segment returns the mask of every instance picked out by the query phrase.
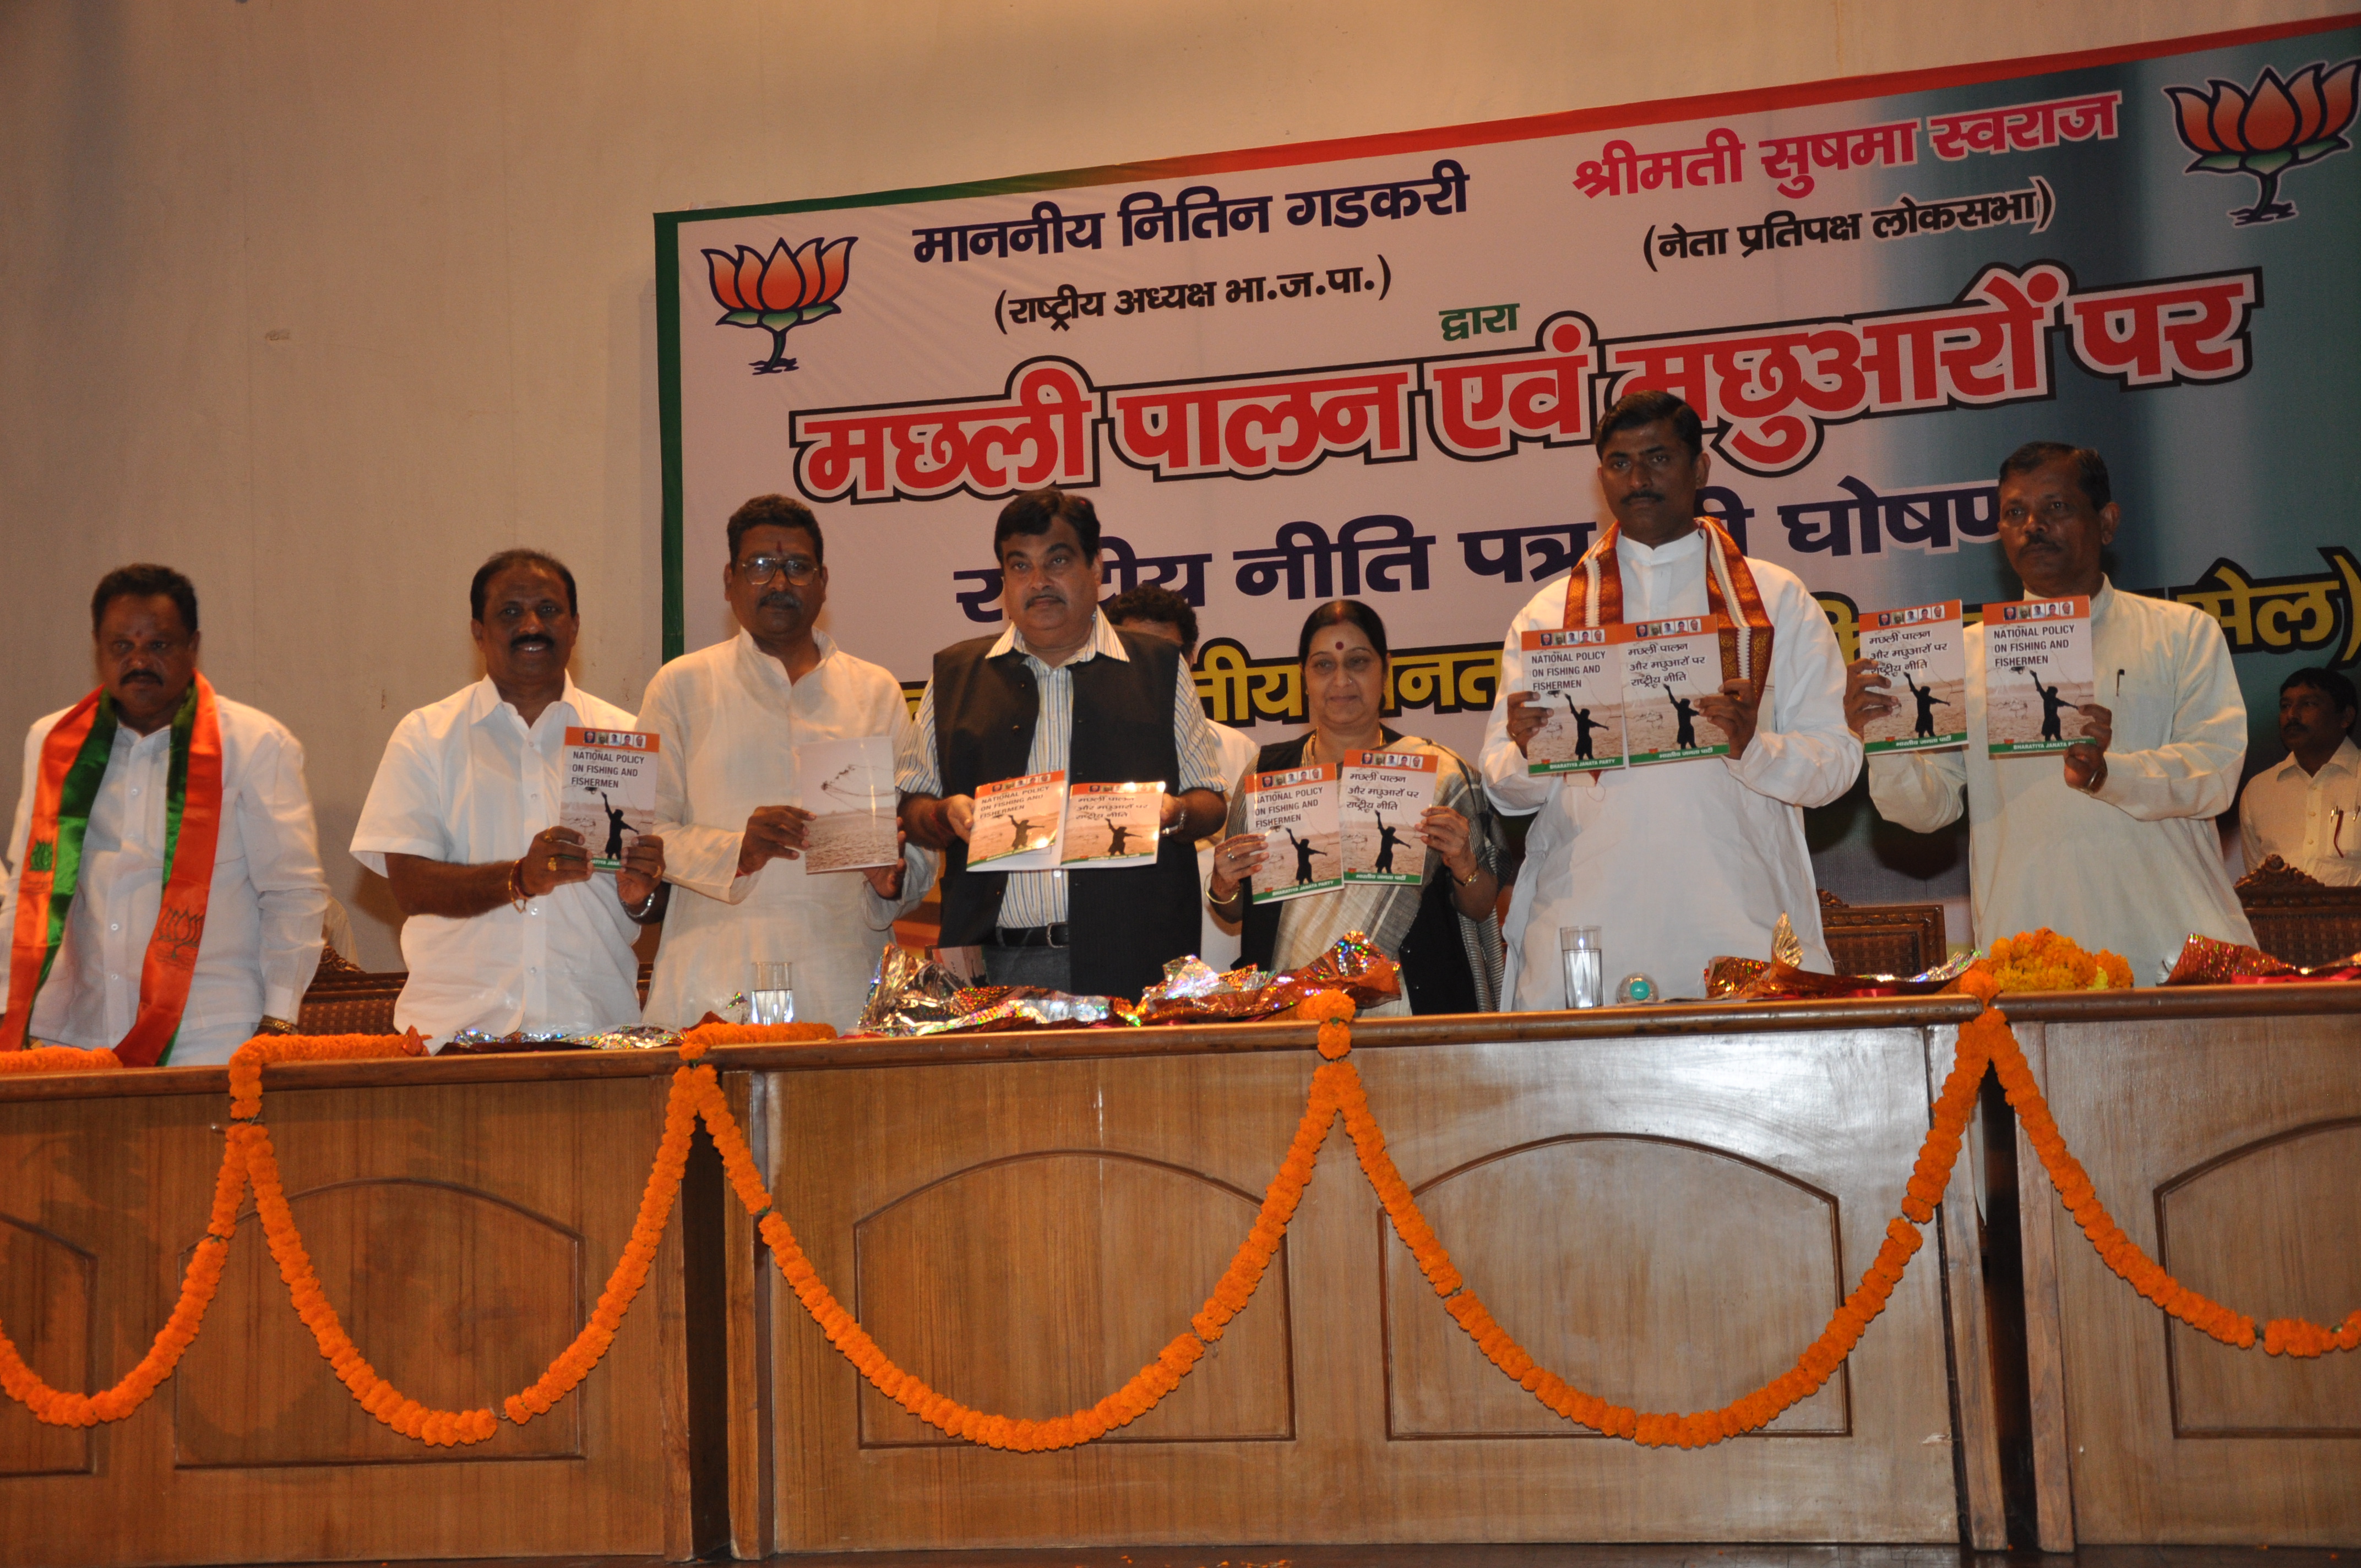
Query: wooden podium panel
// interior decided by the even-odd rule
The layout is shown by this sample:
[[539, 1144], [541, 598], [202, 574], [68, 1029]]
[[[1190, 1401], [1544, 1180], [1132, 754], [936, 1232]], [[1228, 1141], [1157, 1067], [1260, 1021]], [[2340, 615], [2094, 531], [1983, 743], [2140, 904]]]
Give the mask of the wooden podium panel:
[[[2185, 1285], [2257, 1320], [2296, 1315], [2334, 1326], [2361, 1304], [2361, 985], [2312, 985], [2142, 994], [2143, 1006], [2044, 997], [2010, 1009], [2069, 1146], [2125, 1232]], [[2224, 1346], [2167, 1317], [2105, 1268], [2021, 1140], [2019, 1168], [2027, 1259], [2027, 1323], [2045, 1549], [2083, 1542], [2349, 1546], [2361, 1540], [2361, 1358], [2345, 1352], [2305, 1361]], [[2043, 1398], [2044, 1362], [2059, 1367], [2054, 1396]]]
[[[434, 1448], [397, 1436], [357, 1408], [298, 1320], [248, 1197], [219, 1292], [178, 1372], [132, 1417], [83, 1431], [43, 1427], [14, 1401], [0, 1400], [0, 1493], [8, 1562], [58, 1566], [596, 1553], [689, 1555], [682, 1291], [677, 1224], [603, 1363], [555, 1410], [472, 1448]], [[567, 1069], [537, 1062], [412, 1061], [272, 1069], [271, 1084], [344, 1079], [368, 1086], [267, 1089], [264, 1103], [291, 1205], [324, 1288], [363, 1354], [406, 1395], [448, 1409], [492, 1405], [529, 1383], [574, 1336], [624, 1245], [662, 1131], [667, 1057], [604, 1079], [533, 1078]], [[133, 1366], [171, 1310], [190, 1253], [205, 1226], [228, 1112], [223, 1071], [192, 1069], [0, 1081], [0, 1320], [30, 1365], [55, 1386], [86, 1391]], [[492, 1071], [522, 1081], [449, 1081]]]
[[[733, 1452], [766, 1455], [732, 1486], [738, 1552], [1229, 1541], [1959, 1541], [1961, 1528], [1945, 1324], [1946, 1272], [1934, 1233], [1844, 1372], [1766, 1433], [1686, 1453], [1601, 1439], [1554, 1417], [1481, 1358], [1392, 1235], [1340, 1122], [1331, 1133], [1285, 1245], [1251, 1305], [1163, 1405], [1109, 1441], [1059, 1454], [1015, 1454], [945, 1440], [876, 1395], [829, 1345], [738, 1223], [733, 1295], [758, 1304], [759, 1332], [733, 1343]], [[1544, 1364], [1609, 1400], [1693, 1409], [1724, 1404], [1790, 1366], [1875, 1254], [1929, 1123], [1929, 1036], [1949, 1051], [1949, 1026], [1904, 1021], [1834, 1028], [1825, 1007], [1791, 1032], [1712, 1031], [1709, 1010], [1655, 1010], [1621, 1026], [1708, 1031], [1615, 1036], [1600, 1019], [1385, 1020], [1356, 1026], [1354, 1056], [1393, 1157], [1474, 1289]], [[735, 1080], [778, 1203], [822, 1277], [899, 1365], [968, 1405], [1039, 1420], [1096, 1401], [1187, 1326], [1246, 1234], [1288, 1146], [1318, 1061], [1303, 1028], [1236, 1027], [838, 1046]]]

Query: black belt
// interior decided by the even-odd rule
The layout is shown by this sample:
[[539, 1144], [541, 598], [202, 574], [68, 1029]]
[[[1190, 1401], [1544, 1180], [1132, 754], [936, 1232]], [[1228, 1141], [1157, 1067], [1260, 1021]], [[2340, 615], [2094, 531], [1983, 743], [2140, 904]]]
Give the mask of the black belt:
[[1053, 925], [1022, 927], [998, 927], [984, 945], [1005, 948], [1063, 948], [1070, 946], [1068, 924], [1060, 922]]

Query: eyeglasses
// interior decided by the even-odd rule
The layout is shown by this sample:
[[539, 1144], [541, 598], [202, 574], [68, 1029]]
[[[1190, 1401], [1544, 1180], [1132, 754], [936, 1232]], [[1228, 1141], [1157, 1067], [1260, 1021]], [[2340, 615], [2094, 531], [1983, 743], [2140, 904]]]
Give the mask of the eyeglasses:
[[801, 556], [783, 557], [766, 554], [759, 554], [735, 565], [735, 570], [754, 585], [760, 586], [768, 583], [774, 576], [784, 573], [787, 582], [796, 586], [807, 585], [815, 579], [821, 569], [818, 562]]

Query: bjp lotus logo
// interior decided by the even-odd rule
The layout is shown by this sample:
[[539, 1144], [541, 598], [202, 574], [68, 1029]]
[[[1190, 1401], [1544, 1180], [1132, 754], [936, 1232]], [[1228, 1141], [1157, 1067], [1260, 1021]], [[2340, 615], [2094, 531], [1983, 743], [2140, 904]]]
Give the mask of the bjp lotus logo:
[[2328, 68], [2317, 60], [2284, 81], [2268, 66], [2249, 90], [2220, 79], [2210, 79], [2207, 92], [2179, 85], [2164, 88], [2177, 107], [2177, 129], [2185, 145], [2199, 157], [2183, 172], [2243, 173], [2257, 179], [2260, 197], [2252, 207], [2232, 210], [2234, 225], [2244, 225], [2297, 216], [2295, 204], [2277, 200], [2279, 181], [2286, 173], [2351, 148], [2341, 134], [2355, 118], [2356, 77], [2361, 75], [2361, 57]]
[[840, 311], [835, 302], [846, 287], [851, 236], [829, 243], [815, 237], [795, 251], [781, 238], [768, 256], [743, 245], [734, 252], [706, 248], [712, 292], [725, 312], [716, 323], [768, 330], [772, 335], [771, 354], [765, 360], [752, 362], [756, 375], [796, 370], [796, 361], [785, 356], [784, 346], [788, 331]]

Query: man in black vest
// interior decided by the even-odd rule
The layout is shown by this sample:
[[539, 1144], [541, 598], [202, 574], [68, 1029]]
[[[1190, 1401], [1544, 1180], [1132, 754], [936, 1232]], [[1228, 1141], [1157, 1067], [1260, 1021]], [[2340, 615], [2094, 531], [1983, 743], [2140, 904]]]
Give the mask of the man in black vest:
[[[1090, 499], [1052, 488], [1016, 497], [1001, 512], [994, 533], [1010, 626], [1001, 636], [958, 643], [939, 652], [913, 734], [897, 765], [903, 822], [913, 841], [945, 850], [943, 946], [982, 946], [988, 981], [1132, 997], [1161, 978], [1163, 963], [1195, 950], [1201, 925], [1194, 840], [1218, 828], [1226, 813], [1219, 747], [1180, 652], [1166, 640], [1117, 631], [1099, 611], [1101, 529]], [[1077, 872], [970, 872], [965, 864], [979, 785], [1062, 768], [1070, 784], [1161, 781], [1166, 789], [1158, 860], [1152, 866]]]

